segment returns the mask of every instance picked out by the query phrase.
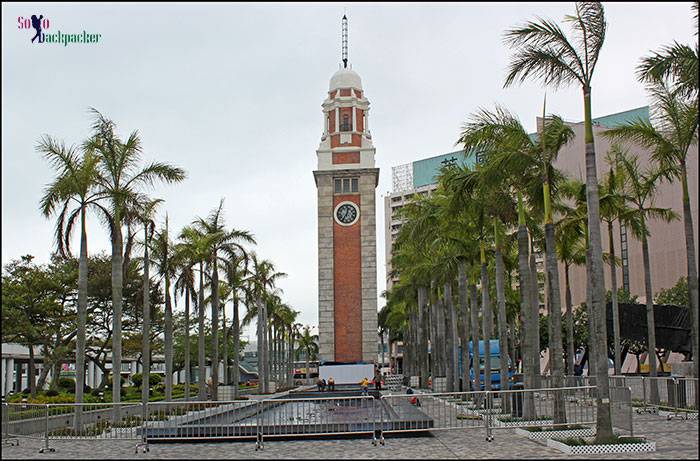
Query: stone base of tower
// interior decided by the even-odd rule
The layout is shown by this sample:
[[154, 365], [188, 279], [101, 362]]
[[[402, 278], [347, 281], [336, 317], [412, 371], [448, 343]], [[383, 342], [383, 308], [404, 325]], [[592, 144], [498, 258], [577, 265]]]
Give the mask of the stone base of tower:
[[[319, 318], [319, 357], [321, 361], [344, 362], [375, 362], [377, 355], [377, 297], [376, 274], [376, 227], [375, 194], [379, 170], [375, 168], [358, 168], [345, 170], [314, 171], [318, 195], [318, 242]], [[334, 220], [333, 213], [340, 200], [350, 200], [357, 204], [361, 211], [359, 222], [351, 227], [341, 227]], [[357, 195], [345, 197], [334, 193], [334, 179], [346, 176], [359, 178], [359, 189]]]

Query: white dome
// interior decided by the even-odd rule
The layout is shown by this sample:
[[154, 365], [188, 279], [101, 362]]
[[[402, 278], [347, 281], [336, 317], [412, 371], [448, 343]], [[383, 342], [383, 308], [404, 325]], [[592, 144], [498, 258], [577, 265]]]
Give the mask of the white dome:
[[349, 68], [340, 68], [332, 77], [330, 81], [329, 89], [330, 91], [335, 90], [341, 88], [352, 88], [362, 90], [361, 78], [356, 72]]

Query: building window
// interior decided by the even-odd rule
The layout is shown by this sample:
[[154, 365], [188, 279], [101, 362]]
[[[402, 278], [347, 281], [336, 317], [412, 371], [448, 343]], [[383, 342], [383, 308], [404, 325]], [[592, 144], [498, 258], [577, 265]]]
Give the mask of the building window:
[[358, 178], [334, 178], [334, 191], [336, 194], [355, 193], [359, 192], [359, 182]]
[[352, 130], [352, 128], [349, 115], [348, 114], [344, 114], [341, 123], [340, 131], [345, 132], [353, 131]]

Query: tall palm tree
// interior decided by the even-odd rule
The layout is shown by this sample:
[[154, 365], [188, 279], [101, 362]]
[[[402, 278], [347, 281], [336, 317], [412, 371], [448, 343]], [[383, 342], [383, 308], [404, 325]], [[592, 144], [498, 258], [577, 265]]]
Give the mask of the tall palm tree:
[[296, 339], [297, 343], [296, 356], [297, 360], [303, 353], [306, 361], [306, 369], [307, 385], [311, 384], [310, 381], [310, 360], [316, 360], [319, 351], [318, 342], [318, 335], [311, 335], [309, 326], [305, 326], [302, 333]]
[[151, 243], [151, 255], [152, 261], [156, 266], [158, 275], [164, 280], [165, 299], [164, 332], [165, 364], [165, 397], [166, 401], [172, 400], [173, 376], [173, 312], [171, 298], [171, 282], [176, 276], [177, 265], [176, 266], [174, 245], [169, 237], [169, 222], [167, 212], [163, 229], [156, 230]]
[[243, 320], [243, 325], [248, 325], [257, 315], [258, 361], [258, 367], [260, 386], [260, 391], [266, 394], [269, 390], [269, 364], [267, 331], [268, 321], [267, 308], [270, 297], [277, 295], [281, 290], [274, 286], [279, 279], [286, 277], [286, 273], [276, 271], [273, 263], [267, 260], [259, 260], [252, 251], [249, 255], [251, 259], [251, 275], [245, 280], [249, 286], [246, 292], [249, 297], [246, 302], [248, 310]]
[[544, 84], [555, 88], [574, 83], [580, 84], [583, 91], [584, 109], [586, 183], [588, 222], [594, 224], [588, 226], [590, 253], [591, 308], [595, 314], [595, 342], [602, 347], [597, 348], [596, 372], [598, 385], [597, 404], [596, 440], [603, 440], [613, 436], [609, 399], [609, 387], [608, 383], [604, 285], [602, 247], [600, 226], [597, 170], [591, 112], [591, 91], [593, 74], [605, 39], [606, 23], [603, 8], [601, 2], [576, 2], [576, 15], [564, 17], [570, 23], [576, 39], [571, 41], [557, 24], [549, 20], [542, 19], [508, 30], [505, 35], [505, 42], [515, 49], [504, 85], [509, 86], [517, 81], [522, 82], [530, 77], [541, 80]]
[[190, 353], [190, 331], [189, 327], [190, 315], [190, 300], [196, 304], [197, 300], [197, 295], [194, 283], [194, 271], [193, 267], [196, 263], [193, 257], [193, 245], [181, 242], [175, 245], [173, 252], [172, 266], [176, 277], [175, 281], [174, 300], [176, 304], [178, 294], [184, 294], [185, 302], [184, 329], [183, 334], [184, 338], [184, 363], [185, 379], [184, 398], [187, 402], [190, 397], [191, 374]]
[[149, 250], [155, 230], [155, 224], [154, 220], [156, 211], [162, 200], [158, 199], [152, 200], [145, 199], [144, 201], [139, 203], [139, 207], [134, 210], [136, 219], [142, 223], [144, 234], [144, 239], [142, 244], [144, 253], [142, 262], [143, 270], [143, 276], [142, 293], [143, 297], [142, 342], [142, 363], [143, 367], [142, 380], [142, 404], [143, 416], [145, 419], [147, 412], [146, 407], [149, 400], [150, 384], [150, 322], [151, 318], [150, 305], [150, 259]]
[[213, 352], [212, 363], [212, 399], [216, 401], [218, 396], [219, 358], [218, 336], [219, 324], [219, 281], [218, 266], [220, 253], [228, 253], [245, 252], [243, 248], [238, 242], [242, 242], [255, 244], [254, 238], [248, 231], [240, 230], [226, 230], [223, 215], [223, 198], [218, 206], [206, 219], [198, 218], [192, 223], [193, 227], [203, 234], [210, 236], [211, 243], [209, 261], [211, 265], [211, 283], [212, 335], [212, 348]]
[[240, 321], [239, 304], [242, 296], [245, 298], [244, 290], [246, 289], [245, 278], [249, 275], [248, 270], [248, 258], [247, 254], [242, 254], [229, 258], [224, 267], [225, 277], [231, 292], [233, 308], [231, 327], [231, 334], [233, 338], [233, 373], [232, 380], [234, 387], [234, 399], [238, 399], [238, 388], [240, 360]]
[[198, 400], [206, 400], [206, 375], [205, 338], [205, 323], [204, 319], [205, 313], [204, 280], [208, 275], [205, 270], [205, 263], [210, 259], [210, 250], [215, 236], [206, 235], [191, 226], [187, 226], [182, 229], [179, 238], [182, 243], [182, 256], [188, 261], [193, 269], [196, 265], [199, 275], [199, 287], [197, 291], [198, 295], [197, 301], [195, 306], [198, 314]]
[[557, 203], [556, 208], [562, 216], [557, 222], [556, 245], [558, 258], [564, 265], [565, 295], [567, 334], [567, 374], [574, 375], [575, 354], [573, 308], [571, 291], [570, 272], [571, 266], [586, 264], [586, 246], [584, 241], [586, 213], [585, 206], [585, 185], [577, 180], [569, 180], [561, 185], [559, 190], [560, 200], [573, 199], [574, 203], [573, 207]]
[[692, 330], [694, 374], [697, 378], [699, 357], [698, 346], [700, 339], [698, 335], [698, 274], [695, 253], [696, 246], [690, 201], [691, 192], [688, 179], [687, 162], [691, 147], [698, 144], [698, 99], [687, 101], [682, 99], [677, 95], [664, 83], [653, 83], [648, 87], [652, 100], [653, 121], [639, 119], [607, 131], [603, 134], [611, 139], [631, 141], [651, 150], [651, 158], [655, 163], [669, 172], [669, 179], [679, 179], [682, 192], [682, 205], [685, 237], [688, 284]]
[[[624, 177], [625, 197], [636, 211], [625, 218], [625, 224], [632, 230], [632, 234], [641, 241], [644, 272], [644, 283], [645, 287], [648, 340], [647, 344], [651, 377], [657, 377], [656, 344], [652, 280], [650, 263], [648, 237], [649, 233], [647, 222], [651, 219], [659, 219], [668, 222], [678, 218], [677, 214], [669, 208], [654, 207], [654, 197], [659, 183], [668, 172], [658, 167], [651, 167], [644, 171], [641, 170], [638, 159], [622, 151], [619, 156], [620, 167]], [[650, 383], [650, 401], [657, 405], [659, 400], [658, 389], [656, 379]]]
[[[113, 320], [112, 370], [113, 378], [113, 391], [112, 402], [117, 403], [121, 401], [121, 388], [120, 384], [122, 327], [123, 281], [123, 241], [122, 228], [124, 216], [127, 209], [140, 201], [143, 189], [152, 185], [156, 180], [171, 183], [182, 181], [186, 176], [184, 170], [162, 162], [153, 162], [143, 167], [140, 165], [142, 152], [141, 140], [138, 131], [132, 132], [126, 140], [122, 141], [115, 133], [115, 124], [91, 107], [91, 111], [95, 118], [92, 137], [84, 143], [84, 149], [92, 155], [97, 155], [99, 159], [97, 182], [101, 192], [109, 197], [111, 209], [110, 229], [112, 248], [112, 292]], [[120, 418], [119, 406], [115, 405], [115, 419]]]
[[[78, 322], [76, 340], [76, 379], [75, 400], [78, 404], [83, 402], [85, 382], [85, 350], [88, 288], [88, 257], [86, 219], [88, 210], [96, 211], [103, 219], [109, 219], [109, 211], [100, 203], [106, 196], [96, 189], [97, 165], [99, 159], [88, 152], [81, 156], [74, 147], [68, 147], [48, 136], [44, 136], [37, 146], [37, 151], [41, 152], [58, 174], [53, 181], [47, 185], [40, 203], [41, 212], [46, 217], [53, 215], [60, 208], [56, 222], [55, 233], [56, 246], [60, 254], [65, 257], [71, 257], [70, 245], [72, 234], [77, 220], [80, 219], [80, 251], [78, 269]], [[75, 431], [81, 430], [82, 422], [82, 413], [79, 406], [75, 413]], [[74, 203], [78, 208], [72, 208]]]
[[608, 249], [611, 283], [611, 295], [613, 322], [614, 352], [614, 360], [615, 374], [621, 374], [621, 348], [622, 342], [620, 334], [619, 312], [617, 290], [617, 275], [616, 266], [618, 262], [616, 256], [613, 234], [613, 225], [614, 221], [623, 219], [634, 210], [628, 207], [624, 197], [624, 175], [620, 173], [620, 169], [617, 159], [621, 151], [619, 145], [613, 144], [607, 155], [607, 161], [610, 167], [600, 188], [600, 195], [601, 217], [607, 225], [608, 231], [609, 251]]

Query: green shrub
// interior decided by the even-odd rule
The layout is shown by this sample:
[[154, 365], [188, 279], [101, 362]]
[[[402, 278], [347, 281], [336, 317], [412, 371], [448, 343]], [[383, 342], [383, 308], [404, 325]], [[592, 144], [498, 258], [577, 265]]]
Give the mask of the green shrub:
[[138, 387], [142, 387], [141, 386], [143, 382], [143, 377], [142, 373], [136, 373], [131, 376], [131, 380], [134, 386]]
[[54, 397], [60, 394], [59, 393], [57, 390], [53, 389], [49, 389], [44, 392], [44, 394], [45, 396], [50, 397]]
[[70, 378], [59, 378], [58, 383], [58, 387], [61, 389], [67, 390], [71, 389], [75, 390], [75, 385], [76, 383], [74, 379]]

